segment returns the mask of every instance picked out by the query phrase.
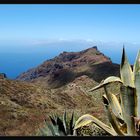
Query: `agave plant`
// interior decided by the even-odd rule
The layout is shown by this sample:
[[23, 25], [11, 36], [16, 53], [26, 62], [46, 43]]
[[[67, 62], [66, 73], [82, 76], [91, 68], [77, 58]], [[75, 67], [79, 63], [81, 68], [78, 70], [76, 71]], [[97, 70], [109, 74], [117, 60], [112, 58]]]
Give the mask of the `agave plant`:
[[[82, 116], [76, 121], [75, 126], [75, 130], [79, 128], [80, 127], [93, 123], [104, 130], [110, 134], [114, 136], [118, 135], [122, 135], [127, 136], [125, 135], [135, 136], [140, 135], [139, 127], [140, 121], [139, 122], [140, 114], [140, 51], [139, 51], [135, 61], [135, 63], [133, 67], [133, 71], [128, 61], [127, 57], [125, 53], [125, 49], [123, 48], [122, 58], [120, 68], [120, 78], [115, 76], [111, 76], [102, 81], [99, 85], [89, 90], [90, 92], [103, 87], [105, 91], [105, 93], [103, 96], [103, 101], [106, 108], [110, 124], [109, 126], [105, 124], [93, 116], [88, 114], [86, 114]], [[115, 94], [116, 93], [110, 93], [107, 88], [107, 87], [110, 83], [114, 83], [117, 82], [121, 83], [120, 90], [120, 103], [119, 101]]]
[[45, 121], [46, 122], [46, 126], [40, 130], [41, 135], [46, 136], [69, 136], [74, 135], [74, 111], [71, 116], [70, 121], [67, 120], [67, 115], [66, 110], [63, 115], [63, 119], [61, 119], [57, 116], [59, 115], [51, 115], [49, 116], [51, 123], [47, 123], [49, 122]]

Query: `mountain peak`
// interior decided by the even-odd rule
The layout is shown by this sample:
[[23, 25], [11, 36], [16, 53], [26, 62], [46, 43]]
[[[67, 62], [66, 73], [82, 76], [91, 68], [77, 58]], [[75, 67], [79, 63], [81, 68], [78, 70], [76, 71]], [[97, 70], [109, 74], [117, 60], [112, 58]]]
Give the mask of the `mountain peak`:
[[47, 79], [46, 80], [46, 83], [50, 83], [48, 84], [51, 85], [51, 83], [56, 83], [61, 85], [66, 83], [72, 80], [76, 77], [84, 73], [86, 73], [87, 74], [93, 66], [94, 65], [109, 62], [107, 63], [112, 63], [111, 60], [97, 49], [97, 46], [93, 46], [93, 47], [83, 50], [79, 52], [65, 52], [61, 53], [53, 59], [45, 61], [44, 63], [35, 68], [31, 69], [26, 72], [23, 73], [17, 77], [17, 80], [30, 81], [37, 81], [43, 78]]

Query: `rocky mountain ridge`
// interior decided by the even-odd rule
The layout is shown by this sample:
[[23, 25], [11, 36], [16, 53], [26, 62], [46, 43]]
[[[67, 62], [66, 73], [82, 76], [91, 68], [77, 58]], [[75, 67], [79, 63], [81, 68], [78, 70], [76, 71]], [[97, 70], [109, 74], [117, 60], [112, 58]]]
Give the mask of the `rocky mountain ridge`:
[[[93, 47], [79, 52], [64, 52], [52, 59], [44, 62], [42, 64], [35, 68], [31, 69], [26, 72], [23, 73], [16, 78], [18, 80], [34, 82], [37, 82], [42, 81], [46, 83], [46, 86], [48, 86], [47, 83], [52, 87], [59, 87], [64, 85], [72, 81], [77, 77], [84, 75], [86, 75], [98, 82], [104, 78], [109, 75], [109, 71], [110, 71], [110, 75], [115, 73], [115, 76], [118, 72], [118, 67], [120, 67], [116, 64], [113, 64], [111, 60], [106, 56], [98, 50], [96, 46]], [[100, 73], [103, 76], [101, 77], [100, 78]], [[105, 71], [102, 70], [105, 69]]]

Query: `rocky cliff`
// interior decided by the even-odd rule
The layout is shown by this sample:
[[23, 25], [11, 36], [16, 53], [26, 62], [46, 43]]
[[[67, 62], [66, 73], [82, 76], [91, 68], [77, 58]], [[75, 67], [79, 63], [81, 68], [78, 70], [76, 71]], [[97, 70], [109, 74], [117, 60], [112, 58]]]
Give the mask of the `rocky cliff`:
[[35, 68], [31, 69], [26, 72], [23, 73], [17, 77], [17, 80], [27, 81], [34, 82], [41, 82], [42, 80], [42, 85], [48, 86], [49, 83], [49, 87], [59, 87], [64, 85], [72, 81], [77, 77], [84, 75], [86, 75], [88, 76], [97, 82], [99, 82], [103, 79], [110, 75], [118, 75], [119, 71], [119, 65], [115, 64], [112, 63], [110, 59], [98, 50], [96, 46], [93, 47], [79, 52], [64, 52], [62, 53], [58, 56], [50, 60], [45, 61], [44, 63]]

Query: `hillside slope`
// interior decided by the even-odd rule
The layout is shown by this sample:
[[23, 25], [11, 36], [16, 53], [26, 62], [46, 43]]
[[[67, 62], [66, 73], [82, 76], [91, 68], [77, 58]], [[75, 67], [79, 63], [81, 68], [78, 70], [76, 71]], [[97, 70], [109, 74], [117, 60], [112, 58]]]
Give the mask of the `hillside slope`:
[[91, 48], [84, 50], [80, 52], [64, 52], [62, 53], [58, 56], [50, 60], [45, 61], [44, 63], [35, 68], [31, 69], [26, 72], [23, 73], [16, 78], [18, 80], [34, 82], [41, 83], [46, 87], [56, 88], [64, 85], [72, 81], [77, 77], [84, 75], [88, 76], [97, 82], [99, 82], [107, 77], [111, 75], [115, 75], [118, 76], [119, 74], [119, 65], [117, 64], [113, 64], [110, 59], [98, 50], [96, 46]]
[[[9, 80], [4, 73], [0, 75], [0, 135], [17, 135], [15, 136], [23, 135], [35, 135], [40, 127], [42, 127], [44, 123], [44, 120], [49, 114], [56, 113], [61, 116], [65, 109], [66, 109], [69, 115], [74, 109], [76, 118], [86, 113], [92, 114], [103, 121], [107, 123], [106, 112], [102, 102], [102, 95], [105, 90], [101, 89], [88, 94], [87, 90], [97, 85], [100, 81], [111, 75], [119, 76], [119, 65], [112, 63], [110, 59], [100, 52], [97, 47], [93, 47], [86, 50], [79, 52], [64, 52], [58, 56], [53, 59], [45, 61], [44, 63], [35, 68], [31, 69], [24, 73], [18, 76], [16, 80]], [[110, 90], [117, 94], [119, 91], [119, 83], [117, 86], [112, 85]]]
[[[98, 93], [92, 96], [87, 94], [86, 90], [97, 85], [97, 83], [88, 77], [84, 75], [82, 76], [77, 78], [72, 82], [66, 85], [56, 89], [48, 89], [41, 87], [37, 84], [35, 84], [27, 82], [17, 81], [5, 79], [0, 79], [0, 131], [0, 135], [35, 135], [38, 128], [42, 126], [44, 121], [45, 117], [52, 113], [57, 112], [61, 116], [65, 109], [68, 111], [68, 114], [74, 110], [77, 117], [85, 113], [90, 113], [104, 120], [105, 118], [103, 117], [105, 112], [103, 106], [96, 101], [102, 102], [101, 101], [101, 94], [103, 93], [98, 94]], [[96, 100], [94, 99], [97, 98]]]

